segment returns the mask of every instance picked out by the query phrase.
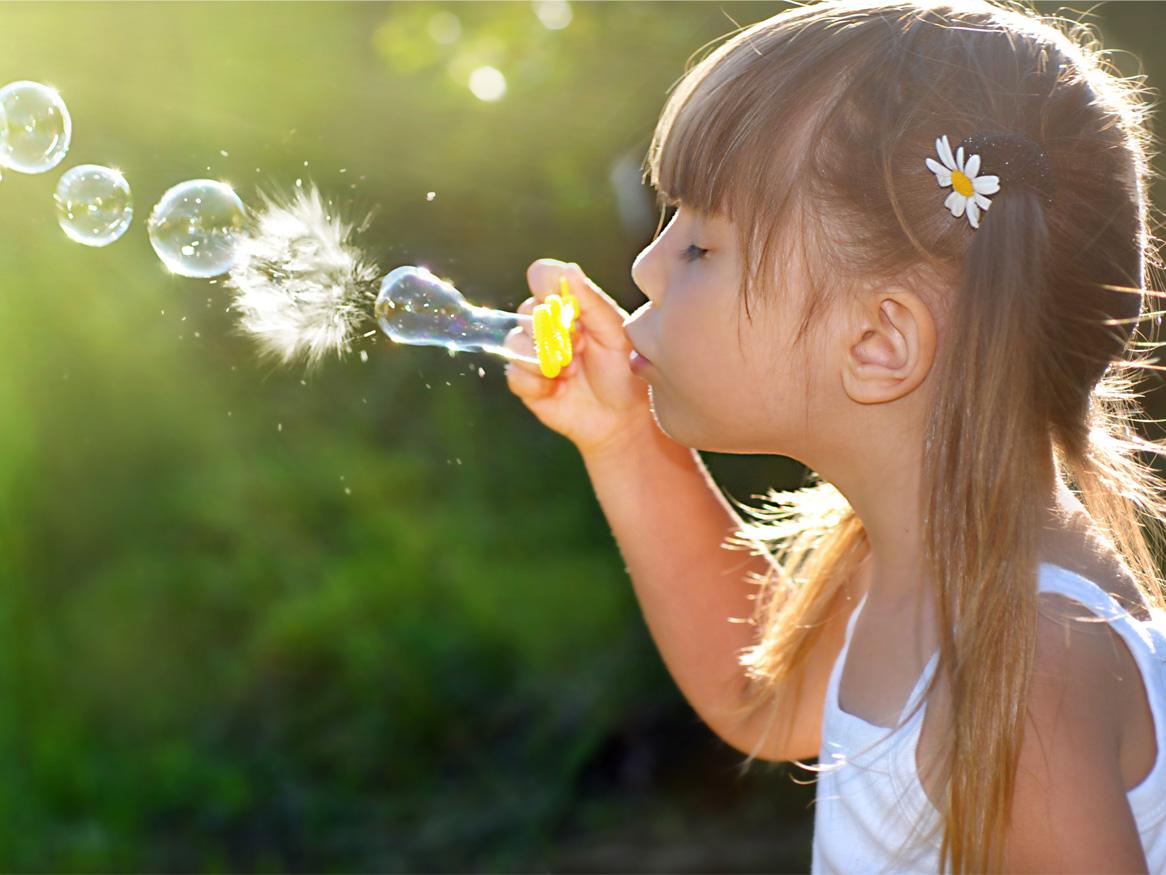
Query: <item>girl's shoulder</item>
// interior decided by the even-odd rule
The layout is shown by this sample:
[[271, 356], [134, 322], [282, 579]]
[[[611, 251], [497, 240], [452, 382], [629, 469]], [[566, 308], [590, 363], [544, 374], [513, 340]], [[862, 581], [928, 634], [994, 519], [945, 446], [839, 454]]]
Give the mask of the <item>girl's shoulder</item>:
[[1131, 790], [1148, 776], [1159, 757], [1156, 720], [1166, 717], [1166, 655], [1163, 651], [1166, 617], [1162, 617], [1160, 630], [1153, 632], [1144, 624], [1153, 618], [1132, 578], [1120, 563], [1076, 569], [1042, 562], [1038, 600], [1037, 649], [1033, 675], [1034, 695], [1074, 697], [1083, 707], [1075, 709], [1076, 731], [1085, 734], [1116, 753], [1124, 789]]

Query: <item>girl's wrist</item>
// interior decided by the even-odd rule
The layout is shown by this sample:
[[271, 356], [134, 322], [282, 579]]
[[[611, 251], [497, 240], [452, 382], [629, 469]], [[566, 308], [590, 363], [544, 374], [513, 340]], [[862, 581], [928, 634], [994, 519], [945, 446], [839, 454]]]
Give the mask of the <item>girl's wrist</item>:
[[692, 451], [674, 441], [660, 429], [649, 409], [645, 408], [644, 415], [633, 419], [606, 441], [592, 446], [576, 445], [586, 466], [593, 469], [612, 464], [625, 466], [646, 454], [689, 455]]

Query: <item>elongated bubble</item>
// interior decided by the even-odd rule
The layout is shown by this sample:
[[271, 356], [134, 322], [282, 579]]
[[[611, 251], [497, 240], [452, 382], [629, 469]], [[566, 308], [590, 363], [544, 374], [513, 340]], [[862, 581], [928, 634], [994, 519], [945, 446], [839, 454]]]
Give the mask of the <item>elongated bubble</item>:
[[518, 325], [532, 326], [531, 316], [469, 304], [458, 290], [423, 267], [399, 266], [382, 279], [374, 310], [379, 328], [395, 342], [417, 345], [440, 345], [451, 351], [483, 351], [509, 358], [521, 359], [537, 363], [537, 358], [521, 355], [504, 346], [506, 335]]
[[231, 187], [225, 183], [208, 179], [194, 179], [177, 184], [166, 192], [152, 210], [147, 226], [150, 241], [156, 253], [170, 271], [183, 276], [200, 278], [213, 277], [227, 272], [234, 262], [236, 245], [243, 229], [246, 213], [243, 203]]
[[54, 195], [59, 225], [65, 234], [78, 243], [95, 247], [106, 246], [120, 238], [129, 226], [133, 215], [132, 198], [130, 188], [123, 175], [117, 170], [103, 166], [87, 164], [71, 168], [64, 173], [58, 183]]
[[68, 152], [71, 136], [71, 118], [64, 102], [56, 90], [40, 83], [23, 80], [10, 83], [0, 89], [0, 164], [17, 172], [32, 174], [46, 172], [59, 164]]

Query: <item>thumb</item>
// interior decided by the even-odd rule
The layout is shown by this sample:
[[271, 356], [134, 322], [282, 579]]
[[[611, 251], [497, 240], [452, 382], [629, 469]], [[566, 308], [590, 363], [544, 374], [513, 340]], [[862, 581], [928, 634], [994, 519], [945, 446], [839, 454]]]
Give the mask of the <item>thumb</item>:
[[629, 315], [622, 307], [587, 276], [577, 263], [569, 263], [550, 258], [541, 258], [532, 263], [527, 271], [527, 280], [534, 295], [540, 302], [550, 295], [560, 292], [560, 277], [566, 277], [569, 289], [578, 302], [580, 320], [585, 323], [588, 334], [605, 347], [617, 349], [630, 348], [630, 342], [622, 325]]

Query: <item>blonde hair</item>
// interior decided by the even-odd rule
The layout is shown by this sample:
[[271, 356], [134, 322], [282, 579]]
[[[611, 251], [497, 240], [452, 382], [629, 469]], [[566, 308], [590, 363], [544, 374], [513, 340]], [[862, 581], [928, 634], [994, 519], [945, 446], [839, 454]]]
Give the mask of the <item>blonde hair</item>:
[[[1091, 519], [1128, 564], [1146, 604], [1166, 609], [1154, 556], [1166, 523], [1162, 482], [1138, 453], [1162, 454], [1165, 447], [1135, 434], [1140, 408], [1132, 372], [1157, 367], [1139, 351], [1159, 346], [1141, 333], [1147, 296], [1146, 271], [1161, 270], [1149, 224], [1150, 137], [1144, 76], [1122, 78], [1110, 67], [1089, 25], [1041, 15], [1018, 2], [854, 2], [827, 0], [793, 8], [732, 34], [677, 81], [662, 112], [644, 164], [661, 202], [727, 215], [737, 224], [744, 267], [740, 294], [749, 319], [751, 297], [770, 305], [783, 291], [772, 270], [785, 259], [799, 258], [810, 283], [797, 333], [798, 343], [831, 306], [859, 284], [908, 277], [946, 287], [943, 310], [954, 325], [937, 353], [934, 403], [924, 433], [924, 556], [939, 606], [940, 655], [927, 695], [943, 680], [951, 691], [950, 725], [944, 735], [941, 863], [958, 872], [999, 870], [1036, 651], [1038, 510], [1028, 483], [1031, 461], [1052, 451], [1056, 478], [1080, 498]], [[726, 543], [772, 552], [776, 569], [754, 579], [757, 644], [743, 652], [747, 716], [797, 707], [800, 674], [867, 543], [862, 523], [836, 487], [821, 481], [791, 492], [769, 492], [767, 507], [742, 509], [758, 523], [744, 524]], [[946, 214], [935, 178], [923, 161], [943, 133], [954, 143], [977, 132], [1015, 132], [1039, 142], [1060, 182], [1048, 207], [1035, 190], [1019, 184], [1002, 188], [976, 230]]]

